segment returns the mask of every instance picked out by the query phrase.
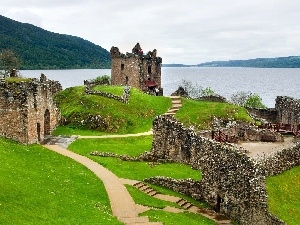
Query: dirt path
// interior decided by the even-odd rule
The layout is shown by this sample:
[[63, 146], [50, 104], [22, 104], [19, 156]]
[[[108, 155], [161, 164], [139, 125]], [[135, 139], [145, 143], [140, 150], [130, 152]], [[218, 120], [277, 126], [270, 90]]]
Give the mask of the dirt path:
[[56, 145], [44, 145], [44, 147], [63, 155], [69, 157], [85, 166], [89, 169], [98, 177], [103, 181], [104, 185], [109, 197], [111, 205], [113, 215], [115, 216], [122, 222], [129, 225], [138, 224], [145, 225], [149, 224], [154, 225], [162, 225], [162, 223], [157, 223], [149, 222], [148, 217], [139, 217], [138, 214], [148, 210], [148, 208], [140, 206], [135, 204], [132, 198], [127, 190], [119, 178], [114, 174], [102, 166], [88, 158], [75, 153]]

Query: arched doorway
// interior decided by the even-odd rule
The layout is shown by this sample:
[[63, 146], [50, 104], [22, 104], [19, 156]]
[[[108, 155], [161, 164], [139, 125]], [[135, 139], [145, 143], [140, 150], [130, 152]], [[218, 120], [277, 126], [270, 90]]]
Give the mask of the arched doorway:
[[48, 109], [46, 109], [44, 116], [44, 135], [50, 135], [50, 113]]

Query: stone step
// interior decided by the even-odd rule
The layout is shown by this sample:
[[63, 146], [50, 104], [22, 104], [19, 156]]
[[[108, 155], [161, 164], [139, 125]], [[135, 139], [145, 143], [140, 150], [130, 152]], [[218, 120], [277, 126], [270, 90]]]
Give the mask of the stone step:
[[155, 196], [157, 193], [156, 191], [144, 183], [142, 182], [140, 182], [133, 185], [133, 186], [137, 188], [141, 191], [151, 196]]
[[143, 182], [139, 182], [133, 185], [133, 186], [137, 188], [141, 187], [145, 185]]
[[172, 99], [181, 99], [181, 96], [168, 96]]
[[168, 113], [168, 112], [163, 115], [175, 115], [177, 113], [170, 112], [172, 113]]
[[177, 112], [180, 108], [180, 107], [177, 108], [173, 107], [175, 108], [171, 108], [166, 112], [175, 112], [173, 111]]
[[175, 109], [174, 108], [178, 109], [183, 106], [181, 105], [183, 104], [175, 104], [173, 105], [172, 105], [171, 109]]
[[193, 204], [189, 202], [184, 199], [181, 199], [175, 203], [179, 204], [178, 205], [185, 209], [189, 209], [194, 206]]

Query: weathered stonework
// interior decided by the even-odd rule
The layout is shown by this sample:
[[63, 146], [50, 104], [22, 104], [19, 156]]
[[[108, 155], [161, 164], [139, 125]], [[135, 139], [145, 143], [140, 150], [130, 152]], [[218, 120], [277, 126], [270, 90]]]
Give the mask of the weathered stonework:
[[[190, 191], [184, 191], [185, 187], [193, 185], [189, 180], [188, 185], [185, 180], [181, 192], [188, 192], [189, 195], [197, 199], [203, 199], [218, 211], [227, 215], [232, 219], [237, 221], [241, 224], [259, 224], [263, 225], [284, 224], [284, 223], [268, 212], [267, 201], [267, 195], [265, 186], [266, 180], [266, 168], [267, 162], [257, 161], [249, 157], [235, 145], [220, 143], [214, 141], [197, 135], [193, 130], [185, 127], [172, 117], [164, 116], [158, 116], [153, 123], [154, 140], [150, 154], [160, 159], [171, 160], [175, 162], [184, 163], [189, 165], [196, 169], [202, 170], [202, 178], [200, 182], [195, 182], [196, 187], [189, 187]], [[160, 178], [164, 183], [170, 183], [170, 180], [166, 181]]]
[[96, 95], [104, 97], [113, 99], [117, 101], [119, 101], [126, 104], [129, 102], [130, 94], [131, 87], [130, 86], [126, 86], [124, 87], [122, 96], [118, 96], [111, 93], [101, 91], [97, 91], [93, 90], [93, 87], [100, 84], [92, 82], [84, 81], [85, 87], [85, 93], [87, 94]]
[[270, 123], [279, 124], [289, 124], [293, 127], [298, 127], [300, 130], [300, 100], [285, 96], [277, 96], [276, 100], [275, 101], [275, 108], [264, 109], [260, 109], [248, 108], [247, 109], [250, 114], [254, 115], [259, 118], [263, 118], [264, 119]]
[[157, 52], [155, 48], [152, 52], [150, 51], [146, 54], [144, 54], [138, 42], [135, 47], [132, 49], [132, 53], [128, 53], [124, 54], [119, 51], [118, 47], [112, 47], [110, 51], [111, 59], [112, 59], [111, 78], [112, 85], [126, 85], [137, 88], [140, 90], [158, 95], [162, 95], [161, 80], [161, 67], [162, 61], [161, 57], [156, 56]]
[[28, 81], [7, 83], [9, 82], [4, 82], [0, 83], [0, 135], [26, 144], [30, 144], [39, 142], [43, 140], [45, 135], [50, 134], [56, 127], [60, 118], [60, 113], [53, 99], [54, 94], [62, 90], [62, 88], [59, 82], [48, 80], [45, 75], [42, 74], [40, 80], [36, 79], [31, 79]]
[[295, 127], [299, 127], [300, 123], [300, 100], [285, 96], [278, 96], [276, 99], [275, 110], [276, 108], [277, 114], [277, 119], [278, 123], [286, 124], [290, 124]]

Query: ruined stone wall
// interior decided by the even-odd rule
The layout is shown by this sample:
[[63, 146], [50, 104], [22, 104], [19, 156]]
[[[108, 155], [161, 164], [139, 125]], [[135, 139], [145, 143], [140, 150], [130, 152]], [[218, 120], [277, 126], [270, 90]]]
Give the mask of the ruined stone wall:
[[267, 176], [272, 176], [277, 175], [296, 166], [300, 166], [300, 142], [298, 142], [295, 146], [275, 152], [271, 154], [266, 157], [262, 158], [260, 162], [261, 166], [265, 172], [266, 177]]
[[23, 85], [19, 86], [13, 83], [9, 85], [9, 84], [5, 83], [1, 83], [0, 86], [0, 135], [14, 140], [22, 142], [26, 142], [27, 138], [27, 115], [26, 106], [27, 102], [26, 93], [22, 91]]
[[154, 139], [151, 154], [161, 159], [168, 159], [177, 162], [189, 164], [194, 168], [201, 170], [202, 174], [202, 180], [200, 181], [202, 194], [194, 193], [194, 195], [202, 196], [205, 201], [218, 210], [227, 215], [232, 219], [237, 221], [241, 224], [284, 224], [268, 212], [267, 205], [267, 196], [265, 186], [265, 177], [263, 172], [257, 163], [233, 145], [218, 143], [203, 137], [197, 136], [193, 130], [186, 128], [172, 117], [160, 116], [153, 123], [153, 127]]
[[295, 126], [299, 126], [300, 122], [300, 100], [285, 96], [278, 96], [276, 99], [275, 109], [276, 109], [278, 113], [277, 117], [277, 121], [280, 123], [286, 124], [290, 124]]
[[32, 79], [28, 81], [8, 83], [2, 83], [0, 86], [0, 133], [1, 135], [26, 144], [36, 143], [44, 139], [44, 136], [51, 133], [57, 126], [60, 118], [60, 113], [53, 99], [53, 95], [62, 89], [60, 84], [57, 82], [48, 80], [43, 74], [40, 80]]
[[278, 123], [277, 118], [278, 120], [278, 113], [276, 109], [274, 108], [264, 109], [246, 108], [248, 112], [256, 117], [264, 119], [268, 122], [271, 123]]
[[112, 47], [110, 51], [112, 61], [111, 78], [112, 85], [126, 85], [138, 88], [139, 90], [146, 91], [147, 89], [145, 85], [145, 82], [149, 77], [157, 83], [158, 87], [161, 87], [161, 66], [162, 60], [160, 57], [156, 57], [156, 50], [147, 54], [139, 53], [134, 52], [125, 54], [121, 53], [117, 47]]

